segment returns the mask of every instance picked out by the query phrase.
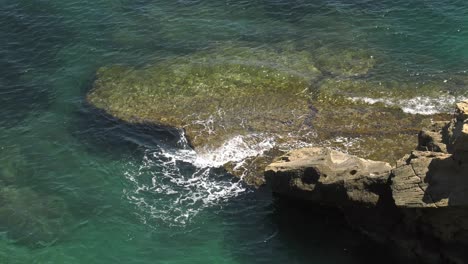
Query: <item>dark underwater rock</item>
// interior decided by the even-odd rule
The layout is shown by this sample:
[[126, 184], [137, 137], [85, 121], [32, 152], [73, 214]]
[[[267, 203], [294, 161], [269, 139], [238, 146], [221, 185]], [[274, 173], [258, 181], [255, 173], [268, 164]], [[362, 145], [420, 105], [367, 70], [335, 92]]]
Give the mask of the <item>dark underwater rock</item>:
[[24, 169], [27, 165], [27, 161], [22, 154], [20, 148], [14, 145], [7, 145], [0, 147], [0, 187], [8, 185], [16, 184], [20, 183], [23, 179], [22, 180], [22, 175], [26, 174]]
[[0, 229], [7, 234], [8, 238], [19, 244], [25, 245], [29, 247], [40, 247], [53, 243], [66, 233], [66, 226], [69, 216], [64, 200], [56, 196], [40, 194], [28, 188], [22, 187], [9, 186], [0, 188]]
[[46, 246], [51, 244], [66, 234], [67, 226], [70, 222], [71, 216], [63, 199], [57, 196], [48, 194], [40, 193], [28, 187], [22, 187], [28, 185], [28, 180], [27, 176], [32, 174], [25, 169], [27, 166], [27, 160], [23, 155], [20, 148], [14, 145], [7, 145], [0, 148], [0, 232], [4, 232], [7, 238], [18, 244], [33, 248]]

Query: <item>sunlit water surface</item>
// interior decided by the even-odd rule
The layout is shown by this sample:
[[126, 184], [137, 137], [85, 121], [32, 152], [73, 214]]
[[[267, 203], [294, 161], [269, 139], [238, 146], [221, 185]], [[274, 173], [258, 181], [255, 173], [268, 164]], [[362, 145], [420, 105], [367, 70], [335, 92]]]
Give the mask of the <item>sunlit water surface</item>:
[[[237, 1], [223, 0], [190, 0], [172, 1], [130, 0], [56, 1], [0, 0], [0, 170], [2, 189], [0, 196], [0, 263], [330, 263], [363, 263], [387, 260], [391, 263], [390, 252], [384, 248], [373, 246], [360, 235], [348, 229], [338, 213], [322, 209], [302, 208], [274, 202], [268, 190], [253, 190], [215, 168], [226, 161], [258, 153], [272, 146], [267, 138], [260, 145], [250, 146], [236, 137], [211, 155], [199, 156], [187, 147], [179, 132], [145, 127], [132, 127], [107, 118], [89, 107], [84, 100], [86, 92], [91, 88], [95, 72], [101, 65], [118, 64], [141, 66], [170, 56], [188, 54], [224, 42], [240, 42], [259, 47], [287, 43], [299, 46], [314, 42], [336, 50], [350, 46], [372, 50], [382, 58], [375, 73], [379, 79], [396, 80], [407, 78], [450, 80], [452, 75], [464, 75], [468, 67], [468, 2], [454, 0], [432, 1], [414, 1], [320, 0], [316, 1], [284, 0]], [[438, 105], [453, 103], [454, 98], [423, 98], [424, 111], [439, 111]], [[408, 112], [419, 110], [409, 107]]]

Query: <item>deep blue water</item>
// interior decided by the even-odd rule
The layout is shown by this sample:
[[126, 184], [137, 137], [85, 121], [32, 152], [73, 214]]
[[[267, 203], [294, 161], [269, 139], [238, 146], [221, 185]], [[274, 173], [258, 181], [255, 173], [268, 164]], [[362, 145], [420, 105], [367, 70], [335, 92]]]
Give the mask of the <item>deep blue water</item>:
[[[453, 76], [464, 79], [468, 66], [468, 2], [453, 0], [376, 1], [364, 0], [323, 0], [319, 1], [287, 0], [230, 1], [212, 0], [160, 1], [140, 0], [88, 1], [0, 0], [0, 245], [0, 263], [323, 263], [367, 263], [392, 259], [390, 249], [373, 245], [358, 233], [349, 229], [338, 213], [323, 209], [302, 208], [274, 202], [268, 190], [253, 190], [217, 169], [201, 168], [194, 153], [181, 147], [180, 134], [169, 130], [130, 126], [111, 120], [92, 109], [85, 102], [85, 94], [91, 88], [97, 68], [111, 64], [141, 66], [172, 56], [188, 54], [225, 42], [240, 42], [261, 48], [284, 43], [300, 47], [315, 45], [338, 51], [347, 47], [370, 50], [380, 60], [371, 78], [386, 80], [452, 80]], [[465, 85], [455, 85], [456, 92], [465, 94]]]

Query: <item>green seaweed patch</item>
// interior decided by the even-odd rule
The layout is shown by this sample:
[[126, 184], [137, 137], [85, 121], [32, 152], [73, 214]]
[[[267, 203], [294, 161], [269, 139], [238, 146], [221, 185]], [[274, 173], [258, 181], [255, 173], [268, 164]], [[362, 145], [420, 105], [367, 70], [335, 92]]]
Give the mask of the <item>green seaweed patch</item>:
[[310, 129], [308, 122], [311, 116], [309, 87], [312, 80], [320, 74], [309, 60], [300, 60], [294, 58], [302, 58], [302, 54], [283, 54], [272, 52], [258, 52], [247, 49], [221, 49], [216, 52], [196, 54], [188, 57], [175, 58], [144, 69], [136, 69], [119, 66], [104, 67], [99, 70], [94, 87], [87, 96], [88, 102], [118, 118], [131, 123], [151, 123], [185, 129], [187, 137], [194, 147], [216, 147], [230, 137], [255, 133], [269, 133], [279, 135]]

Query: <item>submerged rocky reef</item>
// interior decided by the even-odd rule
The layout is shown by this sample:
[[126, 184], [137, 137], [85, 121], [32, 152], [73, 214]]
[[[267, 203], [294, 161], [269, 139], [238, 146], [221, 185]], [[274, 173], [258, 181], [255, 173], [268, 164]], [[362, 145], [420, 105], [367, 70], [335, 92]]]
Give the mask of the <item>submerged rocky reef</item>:
[[67, 226], [70, 223], [71, 217], [64, 200], [58, 196], [39, 192], [30, 187], [25, 186], [28, 177], [31, 173], [25, 170], [26, 158], [22, 155], [20, 147], [14, 146], [3, 146], [0, 150], [0, 231], [5, 233], [8, 239], [18, 244], [34, 248], [49, 245], [59, 240], [62, 236], [66, 234]]
[[[316, 145], [327, 146], [369, 158], [393, 162], [412, 149], [416, 142], [414, 136], [420, 128], [429, 125], [431, 120], [445, 118], [438, 114], [428, 115], [408, 114], [395, 105], [380, 103], [370, 103], [355, 98], [366, 98], [372, 95], [370, 91], [377, 91], [382, 97], [385, 92], [390, 98], [393, 92], [391, 86], [375, 89], [376, 82], [367, 79], [379, 62], [371, 52], [356, 48], [345, 50], [331, 50], [325, 47], [313, 48], [299, 48], [288, 45], [279, 45], [274, 48], [253, 48], [237, 44], [229, 43], [184, 56], [167, 58], [145, 67], [137, 68], [121, 65], [106, 66], [98, 70], [93, 87], [87, 96], [87, 101], [93, 106], [104, 111], [114, 117], [129, 123], [174, 127], [182, 130], [190, 145], [200, 154], [212, 152], [234, 137], [243, 136], [252, 146], [269, 137], [274, 144], [266, 152], [256, 157], [247, 157], [240, 166], [238, 160], [225, 166], [232, 174], [243, 178], [245, 182], [258, 186], [264, 184], [263, 169], [278, 154], [299, 146]], [[411, 88], [407, 94], [399, 94], [399, 98], [411, 98], [415, 93]], [[360, 147], [347, 148], [350, 143]], [[435, 89], [430, 88], [427, 93], [434, 93]]]
[[[260, 133], [265, 134], [284, 135], [292, 131], [297, 131], [297, 136], [309, 130], [312, 113], [308, 88], [311, 82], [319, 76], [319, 72], [310, 61], [313, 59], [302, 53], [290, 54], [279, 54], [272, 51], [256, 51], [239, 49], [221, 49], [216, 51], [171, 59], [143, 69], [134, 69], [121, 66], [113, 66], [100, 69], [93, 89], [88, 95], [88, 101], [95, 106], [122, 120], [133, 123], [149, 123], [165, 126], [183, 128], [190, 143], [194, 148], [200, 150], [218, 148], [226, 140], [235, 136]], [[252, 58], [246, 62], [243, 57]]]

